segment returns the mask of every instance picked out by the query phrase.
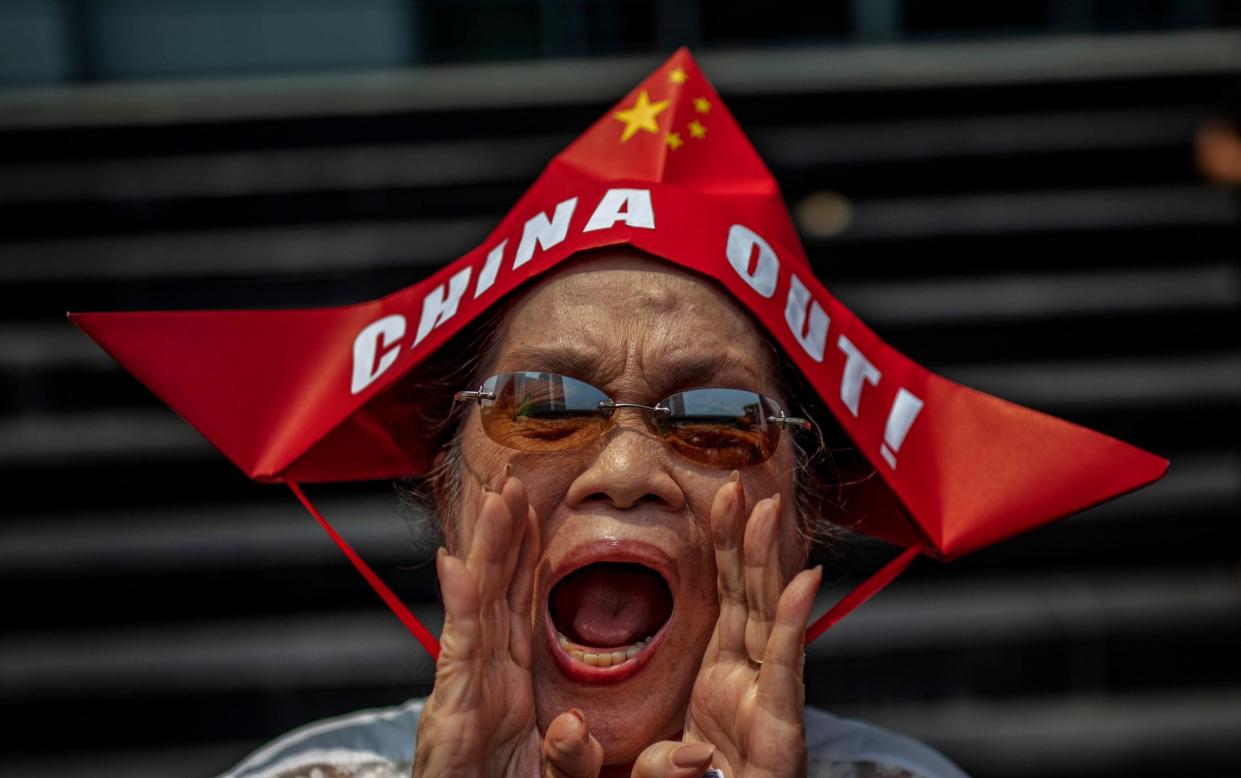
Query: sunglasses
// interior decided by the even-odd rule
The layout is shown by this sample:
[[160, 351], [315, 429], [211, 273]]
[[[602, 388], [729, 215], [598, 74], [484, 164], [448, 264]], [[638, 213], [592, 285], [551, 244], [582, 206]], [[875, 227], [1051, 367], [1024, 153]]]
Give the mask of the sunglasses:
[[477, 390], [457, 391], [453, 401], [477, 401], [484, 431], [494, 441], [509, 448], [530, 452], [556, 452], [582, 447], [615, 427], [618, 408], [644, 409], [648, 428], [658, 434], [672, 449], [689, 460], [716, 467], [736, 468], [760, 464], [773, 454], [778, 444], [782, 425], [809, 430], [811, 423], [805, 419], [786, 416], [775, 400], [751, 391], [729, 388], [696, 388], [670, 395], [653, 406], [615, 402], [601, 390], [581, 380], [547, 372], [516, 372], [497, 374], [485, 380]]

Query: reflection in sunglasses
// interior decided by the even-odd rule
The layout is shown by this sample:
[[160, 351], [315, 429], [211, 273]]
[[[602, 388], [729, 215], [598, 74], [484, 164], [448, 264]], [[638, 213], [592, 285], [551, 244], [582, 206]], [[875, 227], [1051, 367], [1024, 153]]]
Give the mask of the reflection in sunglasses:
[[478, 401], [484, 430], [491, 439], [509, 448], [533, 452], [556, 452], [581, 447], [600, 437], [616, 424], [618, 408], [632, 408], [642, 411], [650, 427], [662, 437], [675, 452], [693, 461], [719, 467], [741, 467], [761, 463], [773, 454], [779, 442], [780, 426], [788, 424], [807, 429], [810, 423], [800, 418], [786, 417], [776, 401], [752, 391], [732, 388], [708, 387], [691, 389], [671, 395], [653, 406], [615, 402], [599, 389], [583, 381], [558, 374], [538, 372], [503, 373], [488, 378], [478, 390], [458, 392], [455, 399]]

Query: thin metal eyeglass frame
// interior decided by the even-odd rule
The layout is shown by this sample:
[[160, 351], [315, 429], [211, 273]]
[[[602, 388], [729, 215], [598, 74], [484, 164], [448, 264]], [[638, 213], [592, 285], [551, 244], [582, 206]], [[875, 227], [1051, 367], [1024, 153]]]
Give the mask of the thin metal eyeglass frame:
[[[654, 406], [632, 403], [618, 403], [609, 398], [598, 403], [598, 410], [606, 411], [605, 418], [611, 418], [616, 409], [627, 407], [643, 409], [658, 415], [669, 415], [673, 410], [662, 405], [663, 399]], [[757, 392], [752, 392], [780, 408], [780, 416], [767, 416], [767, 423], [793, 427], [805, 430], [811, 429], [814, 425], [806, 418], [785, 416], [783, 408], [771, 398], [766, 397]], [[454, 404], [459, 401], [495, 400], [495, 394], [485, 390], [486, 382], [503, 374], [488, 377], [476, 390], [462, 390], [454, 393]], [[606, 393], [580, 379], [573, 379], [585, 384], [606, 397]], [[733, 387], [695, 387], [695, 389], [733, 389]], [[672, 397], [685, 392], [677, 392]]]

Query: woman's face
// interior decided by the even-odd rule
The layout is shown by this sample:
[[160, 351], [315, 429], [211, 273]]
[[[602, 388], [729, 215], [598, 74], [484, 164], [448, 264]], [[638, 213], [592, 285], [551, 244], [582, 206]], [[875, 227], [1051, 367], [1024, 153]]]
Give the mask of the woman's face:
[[[717, 618], [718, 598], [708, 515], [714, 496], [731, 471], [695, 463], [676, 454], [648, 429], [639, 409], [621, 409], [615, 428], [585, 447], [556, 453], [526, 453], [502, 446], [485, 435], [477, 412], [471, 412], [463, 429], [464, 474], [455, 548], [467, 548], [474, 518], [461, 507], [477, 505], [482, 483], [491, 484], [510, 462], [541, 521], [543, 546], [535, 587], [533, 673], [540, 731], [571, 706], [580, 709], [611, 762], [631, 761], [648, 743], [680, 732], [690, 691]], [[490, 372], [541, 371], [570, 375], [598, 387], [616, 401], [651, 405], [677, 391], [706, 385], [754, 390], [787, 405], [774, 383], [773, 355], [747, 316], [713, 286], [668, 264], [619, 249], [574, 263], [543, 281], [516, 304], [500, 327], [498, 353]], [[782, 493], [782, 556], [786, 577], [801, 567], [805, 558], [793, 516], [794, 455], [786, 433], [773, 458], [740, 471], [748, 512], [757, 500]], [[636, 673], [599, 673], [565, 661], [571, 651], [590, 647], [631, 648], [654, 636]], [[558, 635], [566, 635], [570, 648], [563, 652]]]

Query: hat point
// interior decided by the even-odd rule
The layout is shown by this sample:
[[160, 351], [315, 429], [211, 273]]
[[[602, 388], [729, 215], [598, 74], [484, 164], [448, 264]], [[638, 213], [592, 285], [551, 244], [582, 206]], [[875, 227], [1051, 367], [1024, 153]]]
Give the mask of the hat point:
[[552, 161], [552, 168], [562, 168], [597, 181], [645, 181], [674, 185], [695, 191], [756, 222], [769, 224], [768, 236], [799, 256], [805, 256], [775, 179], [723, 100], [685, 45], [680, 47], [647, 75], [570, 144]]

